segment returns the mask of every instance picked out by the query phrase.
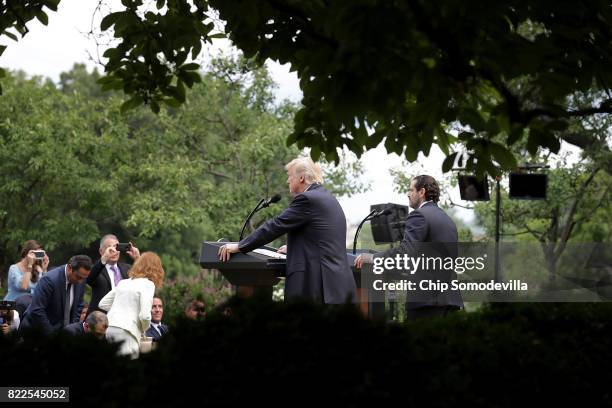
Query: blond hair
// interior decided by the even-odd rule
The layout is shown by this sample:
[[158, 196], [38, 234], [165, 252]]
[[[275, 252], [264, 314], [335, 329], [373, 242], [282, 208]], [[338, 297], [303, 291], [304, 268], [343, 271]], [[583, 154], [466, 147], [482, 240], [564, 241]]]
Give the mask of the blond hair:
[[305, 182], [309, 185], [315, 183], [323, 183], [323, 176], [322, 171], [320, 165], [316, 163], [309, 157], [300, 157], [293, 160], [286, 165], [285, 169], [289, 171], [293, 170], [295, 175], [304, 175]]
[[135, 262], [129, 272], [130, 278], [146, 278], [150, 280], [154, 283], [156, 288], [160, 288], [162, 286], [164, 274], [164, 270], [162, 266], [161, 260], [157, 254], [153, 252], [144, 252]]

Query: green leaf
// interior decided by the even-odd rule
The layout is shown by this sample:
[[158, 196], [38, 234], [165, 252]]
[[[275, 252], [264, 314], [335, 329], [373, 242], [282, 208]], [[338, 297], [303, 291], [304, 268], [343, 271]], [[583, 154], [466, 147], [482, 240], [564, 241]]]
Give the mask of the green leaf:
[[475, 134], [472, 132], [463, 131], [459, 133], [458, 138], [463, 142], [467, 142], [471, 140], [475, 137]]
[[144, 102], [143, 98], [139, 95], [135, 95], [137, 96], [134, 96], [130, 99], [126, 101], [121, 105], [120, 110], [122, 114], [143, 104]]
[[502, 168], [507, 169], [513, 169], [517, 167], [517, 162], [515, 156], [507, 149], [503, 146], [499, 144], [495, 143], [491, 143], [488, 147], [492, 155], [495, 160]]
[[18, 40], [17, 36], [10, 32], [5, 30], [2, 34], [3, 34], [12, 39], [15, 41], [19, 41]]
[[559, 120], [554, 120], [546, 124], [545, 129], [552, 131], [563, 131], [567, 129], [569, 125], [568, 121], [567, 120], [557, 119]]
[[179, 101], [184, 102], [186, 97], [186, 92], [185, 87], [183, 81], [179, 79], [177, 82], [177, 86], [176, 87], [178, 99]]
[[445, 173], [451, 170], [455, 162], [455, 160], [458, 154], [458, 152], [454, 152], [446, 157], [442, 165], [442, 171]]
[[1, 56], [7, 47], [8, 46], [0, 45], [0, 56]]
[[287, 137], [286, 142], [286, 146], [290, 146], [297, 142], [297, 137], [295, 132], [293, 132]]
[[207, 36], [210, 39], [224, 39], [228, 37], [223, 33], [218, 33]]
[[37, 10], [36, 13], [36, 17], [44, 26], [48, 25], [48, 17], [46, 13], [41, 10]]
[[174, 98], [164, 98], [162, 101], [168, 106], [176, 108], [178, 108], [181, 106], [181, 102], [177, 100]]
[[479, 112], [474, 109], [468, 109], [463, 110], [459, 115], [459, 120], [465, 125], [469, 126], [477, 132], [485, 129], [486, 125], [482, 117]]
[[103, 18], [100, 24], [101, 31], [105, 31], [113, 25], [124, 13], [125, 12], [115, 12], [109, 14]]
[[57, 11], [58, 6], [61, 0], [43, 0], [42, 4], [53, 11]]
[[156, 2], [156, 6], [158, 10], [164, 7], [164, 6], [166, 2], [165, 0], [157, 0]]
[[317, 146], [312, 146], [311, 150], [310, 151], [310, 155], [312, 159], [314, 162], [318, 161], [321, 155], [321, 152], [319, 147]]
[[200, 66], [200, 64], [194, 63], [188, 63], [188, 64], [181, 65], [179, 69], [181, 70], [190, 71], [199, 70]]
[[150, 103], [150, 107], [152, 111], [156, 114], [158, 114], [160, 111], [160, 107], [159, 103], [154, 100], [153, 99]]
[[197, 83], [201, 82], [201, 78], [199, 74], [197, 72], [191, 71], [179, 71], [177, 76], [190, 88], [192, 87], [194, 83], [199, 82]]

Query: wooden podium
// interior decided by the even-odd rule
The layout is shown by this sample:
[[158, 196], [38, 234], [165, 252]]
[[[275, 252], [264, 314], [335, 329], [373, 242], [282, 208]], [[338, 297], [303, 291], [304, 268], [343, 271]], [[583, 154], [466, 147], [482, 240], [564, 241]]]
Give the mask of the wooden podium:
[[[230, 283], [236, 287], [237, 296], [247, 297], [259, 294], [272, 297], [272, 287], [280, 282], [281, 278], [285, 277], [286, 263], [285, 259], [279, 259], [262, 253], [250, 252], [245, 254], [241, 253], [233, 254], [228, 262], [219, 261], [218, 249], [227, 242], [206, 241], [202, 245], [200, 260], [200, 267], [207, 269], [217, 269]], [[357, 285], [357, 303], [363, 314], [375, 318], [384, 318], [385, 310], [385, 305], [368, 301], [371, 297], [368, 288], [362, 288], [361, 281], [361, 272], [353, 267], [355, 256], [347, 250], [347, 258]], [[276, 248], [265, 246], [260, 249], [276, 252]], [[372, 264], [364, 264], [363, 268], [372, 268]]]

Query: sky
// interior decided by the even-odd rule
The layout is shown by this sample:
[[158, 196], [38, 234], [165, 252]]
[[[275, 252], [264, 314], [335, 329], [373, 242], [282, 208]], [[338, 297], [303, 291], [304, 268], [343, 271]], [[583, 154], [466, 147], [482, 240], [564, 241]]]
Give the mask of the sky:
[[[100, 15], [93, 15], [98, 0], [62, 0], [57, 13], [49, 12], [49, 25], [44, 27], [37, 19], [28, 23], [29, 33], [17, 43], [2, 37], [0, 43], [9, 46], [0, 58], [0, 66], [13, 70], [22, 70], [31, 75], [45, 76], [57, 81], [60, 73], [71, 69], [75, 62], [86, 63], [91, 69], [97, 65], [89, 58], [97, 54], [97, 48], [93, 38], [88, 38], [87, 33], [91, 30], [92, 22], [99, 25]], [[407, 196], [395, 193], [389, 169], [401, 166], [402, 159], [394, 154], [387, 154], [383, 146], [379, 147], [363, 154], [361, 160], [365, 170], [362, 181], [370, 184], [370, 190], [350, 197], [341, 198], [340, 202], [350, 223], [357, 223], [368, 214], [370, 204], [395, 203], [407, 205]], [[268, 61], [268, 67], [274, 80], [277, 84], [276, 97], [279, 102], [285, 98], [297, 103], [301, 100], [301, 91], [296, 73], [289, 72], [289, 66]], [[420, 155], [415, 166], [421, 172], [427, 173], [437, 178], [441, 176], [441, 166], [444, 156], [438, 148], [434, 147], [429, 157]], [[468, 223], [473, 220], [473, 211], [457, 208], [458, 216]], [[231, 44], [226, 40], [221, 40], [212, 47], [223, 52], [231, 52]], [[452, 200], [464, 206], [470, 203], [460, 201], [458, 189], [451, 192]]]

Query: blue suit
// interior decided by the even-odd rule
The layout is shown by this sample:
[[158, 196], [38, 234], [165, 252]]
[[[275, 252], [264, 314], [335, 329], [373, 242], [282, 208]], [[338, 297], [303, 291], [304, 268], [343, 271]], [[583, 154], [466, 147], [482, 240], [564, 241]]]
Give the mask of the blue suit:
[[72, 335], [78, 336], [86, 334], [83, 326], [83, 322], [78, 322], [72, 323], [64, 327], [63, 330], [71, 334]]
[[[60, 330], [63, 326], [66, 286], [66, 279], [65, 272], [66, 264], [50, 270], [39, 282], [36, 290], [33, 295], [31, 304], [26, 311], [25, 316], [20, 325], [20, 329], [26, 329], [37, 328], [42, 329], [44, 333], [48, 334]], [[85, 289], [85, 282], [78, 284], [73, 284], [74, 295], [72, 306], [70, 312], [70, 323], [74, 323], [79, 321], [80, 313], [84, 306], [83, 301], [83, 297]]]
[[348, 263], [346, 251], [346, 221], [344, 213], [338, 201], [321, 184], [312, 184], [308, 190], [295, 196], [289, 207], [276, 217], [266, 222], [239, 243], [240, 252], [246, 253], [274, 240], [282, 235], [287, 233], [287, 259], [285, 289], [285, 298], [304, 297], [320, 302], [336, 304], [355, 299], [356, 284]]
[[162, 333], [160, 334], [156, 328], [152, 325], [151, 325], [144, 334], [148, 337], [152, 337], [154, 343], [160, 340], [162, 336], [163, 335], [167, 334], [169, 330], [168, 326], [163, 324], [160, 324]]

